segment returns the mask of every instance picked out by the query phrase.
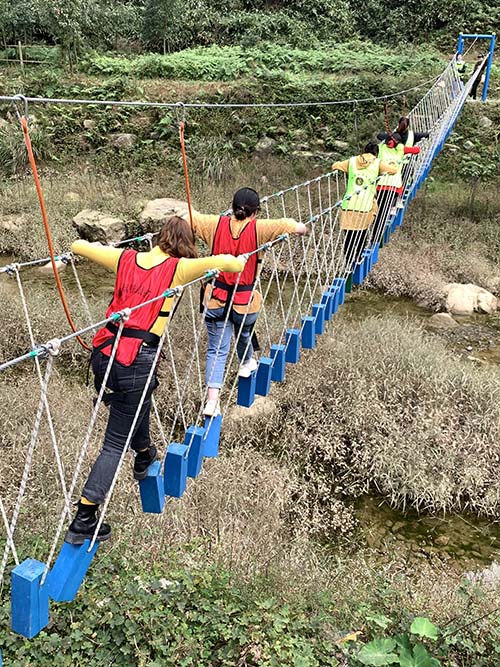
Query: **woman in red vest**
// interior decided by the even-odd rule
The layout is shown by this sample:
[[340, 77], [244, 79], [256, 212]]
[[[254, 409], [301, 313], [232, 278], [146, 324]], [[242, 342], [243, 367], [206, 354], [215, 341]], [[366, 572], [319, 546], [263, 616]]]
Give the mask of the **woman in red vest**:
[[[80, 544], [92, 537], [98, 523], [97, 510], [110, 488], [153, 364], [157, 347], [168, 320], [173, 298], [169, 297], [133, 311], [125, 324], [106, 386], [110, 392], [105, 395], [104, 402], [109, 405], [110, 412], [102, 449], [94, 464], [83, 489], [77, 512], [64, 539], [71, 544]], [[242, 272], [245, 262], [227, 254], [198, 259], [194, 235], [188, 221], [178, 217], [172, 217], [163, 223], [157, 246], [147, 253], [93, 244], [80, 240], [73, 243], [72, 251], [117, 272], [114, 294], [106, 315], [142, 304], [161, 295], [165, 290], [187, 283], [200, 277], [209, 270], [217, 268], [226, 272]], [[155, 368], [152, 382], [139, 414], [130, 444], [135, 454], [134, 477], [139, 480], [146, 478], [148, 466], [157, 458], [157, 450], [151, 443], [149, 429], [151, 394], [157, 384]], [[101, 388], [118, 328], [115, 324], [107, 324], [94, 335], [91, 361], [97, 391]], [[103, 523], [96, 538], [101, 542], [111, 536], [110, 525]]]
[[[251, 338], [262, 300], [260, 293], [254, 290], [259, 268], [259, 255], [255, 253], [249, 257], [241, 276], [224, 272], [219, 275], [211, 294], [206, 289], [205, 297], [208, 344], [206, 367], [206, 381], [208, 389], [208, 399], [203, 412], [209, 417], [219, 414], [219, 393], [222, 386], [227, 358], [229, 354], [233, 328], [237, 344], [237, 352], [240, 362], [239, 376], [248, 377], [257, 367], [257, 362], [253, 357], [254, 350]], [[207, 245], [213, 254], [228, 253], [238, 256], [253, 252], [262, 245], [286, 233], [304, 234], [308, 230], [305, 225], [289, 218], [268, 220], [256, 218], [260, 208], [259, 194], [251, 188], [242, 188], [235, 193], [232, 204], [232, 215], [203, 215], [193, 210], [192, 226], [194, 231]]]

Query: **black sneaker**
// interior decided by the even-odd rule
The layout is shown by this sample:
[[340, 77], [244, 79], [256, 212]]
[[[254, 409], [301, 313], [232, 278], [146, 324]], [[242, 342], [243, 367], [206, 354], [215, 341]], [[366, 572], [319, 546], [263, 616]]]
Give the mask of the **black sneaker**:
[[[77, 513], [75, 517], [70, 525], [65, 537], [65, 541], [71, 544], [78, 545], [82, 544], [88, 539], [92, 539], [98, 523], [97, 510], [99, 505], [87, 505], [79, 502]], [[102, 523], [97, 534], [97, 541], [105, 541], [111, 537], [111, 529], [110, 524]]]
[[138, 480], [142, 480], [146, 478], [149, 466], [155, 461], [157, 460], [157, 450], [155, 446], [150, 446], [146, 451], [142, 452], [138, 452], [135, 457], [133, 473], [134, 479]]

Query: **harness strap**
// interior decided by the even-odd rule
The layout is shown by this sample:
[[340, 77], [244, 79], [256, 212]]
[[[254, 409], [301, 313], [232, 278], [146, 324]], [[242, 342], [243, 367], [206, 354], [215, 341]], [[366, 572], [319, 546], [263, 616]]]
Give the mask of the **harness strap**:
[[231, 295], [234, 291], [238, 292], [242, 292], [253, 291], [254, 287], [253, 283], [249, 285], [238, 285], [235, 289], [235, 285], [230, 285], [224, 282], [219, 280], [215, 280], [214, 286], [227, 292]]
[[[125, 338], [133, 338], [142, 340], [147, 345], [151, 347], [157, 347], [161, 338], [157, 335], [147, 331], [123, 327], [121, 336]], [[106, 324], [106, 329], [112, 333], [112, 337], [107, 340], [103, 343], [95, 347], [93, 350], [100, 351], [113, 344], [119, 331], [119, 327], [110, 322]]]

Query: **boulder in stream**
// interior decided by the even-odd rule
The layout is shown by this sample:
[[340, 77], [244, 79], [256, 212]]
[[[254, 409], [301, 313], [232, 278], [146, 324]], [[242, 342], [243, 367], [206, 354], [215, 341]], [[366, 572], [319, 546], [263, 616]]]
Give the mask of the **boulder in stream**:
[[105, 244], [116, 242], [125, 238], [126, 224], [123, 220], [113, 217], [106, 213], [96, 210], [88, 209], [84, 209], [73, 218], [73, 223], [81, 238], [85, 239], [91, 242], [98, 241]]
[[497, 299], [492, 293], [485, 289], [472, 284], [465, 284], [451, 283], [444, 286], [444, 292], [446, 299], [446, 308], [449, 313], [457, 315], [470, 315], [476, 312], [489, 314], [497, 310], [498, 303]]
[[188, 207], [187, 202], [170, 198], [159, 198], [147, 202], [140, 215], [140, 223], [142, 228], [145, 233], [159, 231], [165, 219], [172, 216], [187, 217]]

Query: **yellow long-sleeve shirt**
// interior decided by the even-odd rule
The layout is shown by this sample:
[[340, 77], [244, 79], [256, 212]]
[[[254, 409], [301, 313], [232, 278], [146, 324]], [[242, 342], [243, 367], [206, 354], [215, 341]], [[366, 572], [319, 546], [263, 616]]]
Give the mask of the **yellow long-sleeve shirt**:
[[[231, 272], [242, 272], [245, 262], [230, 255], [218, 255], [204, 258], [180, 258], [171, 284], [172, 288], [185, 284], [203, 276], [206, 272], [212, 269]], [[92, 244], [83, 240], [76, 240], [71, 247], [72, 252], [99, 264], [116, 273], [120, 257], [125, 250], [108, 246]], [[164, 262], [169, 256], [157, 246], [150, 251], [137, 253], [137, 263], [141, 268], [150, 269]], [[159, 317], [150, 330], [157, 335], [162, 334], [166, 324], [166, 318]], [[173, 298], [166, 298], [162, 307], [162, 311], [170, 311]]]
[[[297, 232], [297, 222], [291, 218], [284, 218], [280, 219], [257, 219], [256, 224], [257, 244], [260, 246], [273, 240], [283, 234]], [[208, 214], [203, 214], [193, 210], [193, 216], [191, 223], [195, 235], [205, 242], [209, 249], [212, 249], [216, 230], [220, 219], [220, 215]], [[259, 312], [261, 306], [262, 298], [258, 291], [254, 291], [250, 305], [233, 305], [234, 310], [242, 314]], [[238, 238], [250, 221], [239, 221], [232, 215], [230, 223], [230, 228], [233, 238]], [[223, 307], [224, 303], [211, 297], [208, 308], [216, 308]], [[187, 219], [191, 220], [188, 214]], [[209, 294], [207, 289], [207, 299]]]

